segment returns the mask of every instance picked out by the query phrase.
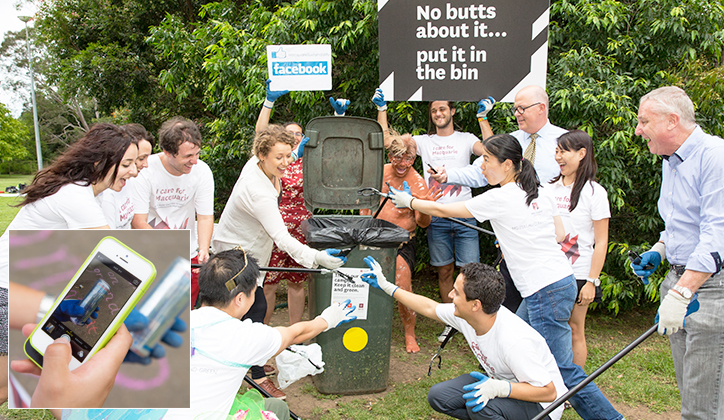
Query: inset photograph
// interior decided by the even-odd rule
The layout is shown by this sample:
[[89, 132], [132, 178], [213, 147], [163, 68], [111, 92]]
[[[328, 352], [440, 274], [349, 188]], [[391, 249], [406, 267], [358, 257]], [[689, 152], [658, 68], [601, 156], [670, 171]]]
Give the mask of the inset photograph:
[[189, 324], [191, 263], [188, 258], [190, 235], [188, 230], [10, 230], [9, 235], [9, 312], [10, 408], [39, 408], [189, 408]]

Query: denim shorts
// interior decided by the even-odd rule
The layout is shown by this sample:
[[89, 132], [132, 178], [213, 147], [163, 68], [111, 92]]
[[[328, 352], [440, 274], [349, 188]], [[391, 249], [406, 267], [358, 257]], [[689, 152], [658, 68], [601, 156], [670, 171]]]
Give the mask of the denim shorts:
[[[478, 235], [477, 231], [446, 219], [436, 217], [432, 217], [432, 221], [427, 230], [427, 236], [431, 265], [436, 266], [444, 266], [454, 262], [459, 267], [471, 262], [479, 262], [480, 260]], [[475, 218], [460, 218], [458, 219], [473, 225], [477, 224]]]

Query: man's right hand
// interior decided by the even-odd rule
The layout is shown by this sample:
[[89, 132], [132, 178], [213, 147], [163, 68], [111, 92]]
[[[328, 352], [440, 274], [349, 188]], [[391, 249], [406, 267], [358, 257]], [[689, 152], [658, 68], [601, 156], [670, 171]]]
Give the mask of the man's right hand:
[[373, 272], [369, 273], [363, 273], [361, 276], [361, 280], [373, 286], [382, 290], [389, 295], [392, 296], [399, 287], [394, 284], [387, 281], [378, 262], [371, 256], [366, 256], [363, 260]]
[[445, 169], [445, 165], [435, 168], [435, 171], [431, 170], [433, 169], [428, 169], [427, 171], [430, 177], [434, 179], [437, 183], [443, 184], [447, 182], [448, 177]]
[[264, 104], [264, 106], [271, 109], [275, 101], [280, 97], [288, 93], [288, 90], [278, 91], [274, 91], [270, 90], [270, 86], [271, 80], [267, 78], [266, 85], [266, 98]]
[[387, 110], [387, 102], [385, 101], [383, 92], [381, 88], [377, 88], [374, 95], [373, 96], [372, 101], [374, 105], [376, 105], [378, 111], [382, 112]]
[[[648, 278], [658, 267], [661, 263], [661, 254], [656, 251], [652, 250], [644, 253], [640, 255], [640, 260], [635, 262], [631, 262], [631, 267], [637, 276], [639, 276], [645, 284], [648, 284]], [[650, 264], [654, 267], [647, 270], [645, 267]]]

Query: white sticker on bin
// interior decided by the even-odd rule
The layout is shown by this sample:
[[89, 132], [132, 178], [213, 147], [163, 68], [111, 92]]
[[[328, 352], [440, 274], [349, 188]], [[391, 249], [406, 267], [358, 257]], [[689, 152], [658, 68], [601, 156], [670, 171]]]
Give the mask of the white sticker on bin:
[[367, 316], [369, 297], [369, 285], [360, 279], [361, 273], [370, 272], [369, 268], [341, 268], [337, 270], [352, 277], [352, 280], [346, 279], [335, 272], [332, 277], [332, 283], [331, 304], [344, 301], [350, 299], [352, 305], [356, 306], [356, 311], [352, 314], [356, 315], [358, 320], [366, 320]]

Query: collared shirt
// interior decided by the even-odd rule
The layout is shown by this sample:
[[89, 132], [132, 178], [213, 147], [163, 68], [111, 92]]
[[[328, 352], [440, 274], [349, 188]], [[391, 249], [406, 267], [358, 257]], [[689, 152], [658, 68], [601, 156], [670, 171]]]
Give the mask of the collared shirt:
[[[555, 152], [558, 137], [567, 132], [567, 130], [554, 125], [549, 121], [537, 132], [540, 136], [537, 140], [536, 155], [534, 167], [541, 183], [546, 184], [553, 178], [560, 173], [560, 168], [555, 160]], [[482, 156], [475, 160], [472, 164], [462, 168], [446, 168], [447, 176], [447, 183], [464, 185], [476, 188], [486, 186], [488, 183], [481, 170], [481, 166], [483, 162]], [[524, 151], [530, 142], [530, 134], [520, 130], [509, 133], [517, 139]]]
[[716, 273], [721, 267], [721, 256], [724, 256], [724, 142], [721, 138], [704, 133], [698, 125], [693, 132], [668, 160], [664, 159], [662, 163], [662, 182], [658, 208], [666, 226], [660, 237], [666, 246], [666, 258], [672, 264], [685, 265], [687, 269], [701, 272]]

